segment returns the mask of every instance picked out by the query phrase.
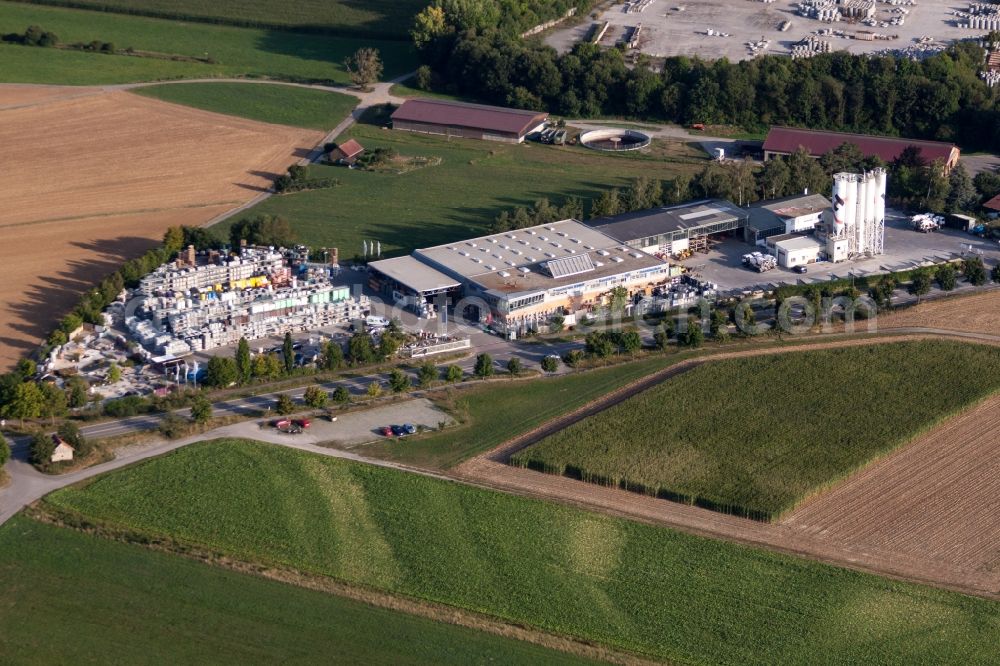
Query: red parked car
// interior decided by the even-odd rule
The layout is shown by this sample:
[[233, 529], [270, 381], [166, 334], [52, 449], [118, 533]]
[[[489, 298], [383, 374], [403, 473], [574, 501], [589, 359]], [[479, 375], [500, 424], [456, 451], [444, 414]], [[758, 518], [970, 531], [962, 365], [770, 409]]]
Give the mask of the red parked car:
[[306, 429], [310, 427], [311, 423], [310, 419], [298, 419], [294, 421], [294, 424], [302, 428], [302, 429]]

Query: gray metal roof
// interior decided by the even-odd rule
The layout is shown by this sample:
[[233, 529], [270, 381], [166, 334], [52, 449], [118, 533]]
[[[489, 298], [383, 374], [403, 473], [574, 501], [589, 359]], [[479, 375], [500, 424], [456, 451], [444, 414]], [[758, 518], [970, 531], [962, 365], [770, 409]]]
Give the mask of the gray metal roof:
[[399, 257], [372, 262], [368, 265], [377, 271], [419, 293], [458, 287], [460, 283], [454, 279], [412, 256], [408, 255]]
[[677, 231], [691, 231], [721, 223], [734, 222], [747, 219], [747, 212], [728, 201], [717, 199], [710, 199], [671, 206], [654, 208], [608, 217], [598, 218], [588, 221], [588, 225], [622, 242], [627, 242], [648, 237], [652, 237]]

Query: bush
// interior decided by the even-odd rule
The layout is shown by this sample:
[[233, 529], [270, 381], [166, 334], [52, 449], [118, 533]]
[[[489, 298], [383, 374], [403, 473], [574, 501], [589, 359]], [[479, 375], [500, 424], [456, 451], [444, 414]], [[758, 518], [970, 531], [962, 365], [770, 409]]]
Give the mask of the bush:
[[148, 412], [150, 408], [149, 402], [141, 397], [137, 396], [129, 396], [119, 399], [108, 401], [103, 408], [105, 415], [115, 418], [122, 418], [129, 417]]
[[987, 280], [987, 273], [982, 258], [978, 257], [971, 257], [963, 260], [962, 271], [963, 275], [968, 282], [975, 286], [981, 286], [985, 284]]
[[935, 275], [936, 281], [941, 289], [945, 291], [953, 290], [956, 286], [957, 280], [957, 272], [955, 268], [952, 264], [945, 264], [937, 268]]
[[411, 384], [409, 377], [402, 370], [395, 368], [390, 372], [389, 381], [389, 388], [395, 393], [401, 393], [406, 391], [410, 388]]
[[314, 385], [307, 388], [304, 394], [304, 400], [307, 405], [315, 409], [321, 409], [327, 406], [329, 398], [328, 393], [320, 387]]
[[45, 466], [49, 464], [55, 447], [51, 437], [43, 432], [38, 431], [32, 437], [30, 445], [30, 462], [35, 465], [41, 466]]
[[606, 358], [612, 355], [615, 351], [616, 345], [610, 333], [602, 331], [595, 331], [587, 334], [585, 341], [585, 350], [587, 354], [599, 358]]
[[211, 420], [213, 412], [213, 407], [210, 401], [203, 395], [197, 395], [194, 399], [190, 408], [191, 417], [194, 422], [200, 424], [204, 424]]
[[559, 363], [559, 358], [555, 356], [547, 356], [542, 359], [541, 364], [542, 370], [548, 373], [553, 373], [557, 371]]
[[290, 396], [286, 394], [280, 394], [276, 403], [276, 412], [280, 415], [286, 415], [295, 411], [295, 406], [294, 402]]
[[185, 436], [188, 432], [188, 424], [183, 418], [178, 415], [173, 413], [169, 413], [161, 420], [158, 426], [158, 431], [165, 437], [169, 439], [176, 439]]
[[0, 469], [9, 461], [11, 455], [11, 451], [8, 443], [2, 434], [0, 434]]
[[579, 350], [574, 349], [566, 352], [562, 357], [562, 361], [569, 367], [576, 368], [583, 359], [583, 353]]
[[436, 368], [431, 361], [426, 361], [418, 368], [418, 383], [421, 388], [425, 388], [430, 386], [436, 378], [438, 373]]
[[414, 83], [417, 88], [426, 91], [432, 90], [432, 71], [430, 67], [426, 65], [422, 65], [415, 71]]
[[445, 371], [445, 380], [450, 383], [455, 383], [461, 381], [464, 375], [464, 373], [461, 367], [453, 364], [448, 366]]
[[494, 374], [493, 359], [488, 353], [482, 353], [477, 355], [473, 373], [479, 378], [484, 379], [493, 375]]
[[207, 365], [204, 383], [207, 386], [217, 388], [224, 388], [235, 384], [240, 378], [240, 376], [235, 359], [229, 357], [215, 356], [210, 359]]
[[340, 404], [345, 404], [351, 401], [351, 397], [350, 392], [345, 387], [337, 386], [332, 393], [332, 398], [335, 403]]
[[521, 373], [522, 369], [522, 364], [519, 358], [513, 355], [508, 361], [506, 367], [509, 373], [512, 377], [516, 377]]
[[76, 423], [71, 421], [66, 421], [61, 424], [57, 431], [58, 436], [72, 446], [77, 456], [83, 457], [89, 455], [92, 449], [90, 442], [84, 437]]

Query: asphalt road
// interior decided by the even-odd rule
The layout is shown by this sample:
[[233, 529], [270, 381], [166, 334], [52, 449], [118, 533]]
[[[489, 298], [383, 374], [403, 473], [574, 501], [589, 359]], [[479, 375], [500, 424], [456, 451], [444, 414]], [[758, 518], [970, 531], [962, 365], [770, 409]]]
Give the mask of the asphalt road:
[[[136, 462], [165, 453], [195, 442], [226, 436], [232, 425], [183, 439], [125, 447], [117, 451], [113, 460], [62, 475], [54, 476], [42, 474], [28, 463], [28, 441], [23, 438], [12, 443], [12, 458], [5, 467], [12, 481], [6, 488], [0, 489], [0, 525], [29, 504], [58, 489], [88, 478], [129, 465]], [[371, 459], [346, 451], [323, 447], [291, 438], [280, 445], [328, 456], [342, 458], [442, 478], [454, 480], [451, 476], [381, 460]], [[155, 427], [159, 417], [149, 416], [122, 420], [88, 427], [83, 431], [89, 436], [99, 436]], [[908, 327], [891, 330], [893, 334], [917, 334], [964, 338], [970, 340], [1000, 345], [1000, 335], [958, 332], [941, 329]], [[280, 391], [250, 398], [223, 402], [216, 405], [217, 413], [255, 413], [262, 403], [265, 407]], [[536, 354], [559, 353], [580, 344], [564, 343], [550, 346], [534, 345], [541, 348]], [[379, 375], [371, 375], [350, 381], [353, 389], [358, 390]], [[284, 393], [300, 397], [305, 389], [295, 389]], [[467, 368], [475, 361], [470, 357], [459, 364]]]

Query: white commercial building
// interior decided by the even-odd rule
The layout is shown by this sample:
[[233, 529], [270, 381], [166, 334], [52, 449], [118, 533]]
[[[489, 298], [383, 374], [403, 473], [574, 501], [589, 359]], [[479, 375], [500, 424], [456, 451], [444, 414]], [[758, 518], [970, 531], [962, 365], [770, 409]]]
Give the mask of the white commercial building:
[[452, 302], [459, 297], [465, 297], [464, 315], [488, 324], [496, 330], [514, 336], [546, 324], [553, 315], [560, 313], [572, 314], [602, 305], [613, 288], [623, 287], [631, 294], [662, 283], [669, 277], [669, 266], [666, 262], [575, 220], [568, 219], [543, 225], [500, 233], [415, 251], [409, 260], [390, 259], [371, 263], [373, 287], [386, 293], [403, 292], [415, 298], [439, 297]]
[[824, 243], [811, 236], [795, 236], [797, 237], [775, 241], [774, 246], [779, 265], [786, 268], [791, 268], [817, 262], [824, 251]]

